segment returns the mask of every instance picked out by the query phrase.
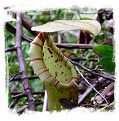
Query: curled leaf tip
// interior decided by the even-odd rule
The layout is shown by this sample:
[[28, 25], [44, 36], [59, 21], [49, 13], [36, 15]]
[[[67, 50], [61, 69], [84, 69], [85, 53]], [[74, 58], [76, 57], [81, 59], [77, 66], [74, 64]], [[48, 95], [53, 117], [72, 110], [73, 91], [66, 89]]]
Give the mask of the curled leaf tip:
[[83, 30], [95, 36], [100, 32], [101, 28], [101, 26], [98, 21], [94, 20], [54, 20], [56, 21], [49, 22], [43, 25], [38, 26], [34, 27], [31, 28], [31, 30], [35, 31], [48, 32], [52, 32], [64, 30]]

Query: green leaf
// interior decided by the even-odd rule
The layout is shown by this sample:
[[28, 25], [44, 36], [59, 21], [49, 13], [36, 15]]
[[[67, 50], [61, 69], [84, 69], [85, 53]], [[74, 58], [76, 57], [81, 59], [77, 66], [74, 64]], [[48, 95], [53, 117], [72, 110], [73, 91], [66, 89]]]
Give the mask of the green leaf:
[[92, 20], [92, 18], [84, 17], [82, 18], [80, 19], [82, 20]]
[[108, 45], [100, 45], [98, 46], [94, 46], [93, 49], [97, 54], [103, 57], [112, 58], [113, 58], [113, 47]]
[[105, 71], [110, 71], [108, 72], [112, 71], [111, 72], [115, 70], [115, 63], [114, 63], [112, 58], [104, 58], [97, 63], [97, 64], [101, 66]]
[[88, 96], [87, 100], [88, 98], [88, 101], [91, 101], [92, 97], [96, 96], [95, 95], [95, 93], [93, 92]]
[[8, 94], [8, 101], [10, 104], [13, 100], [12, 96], [9, 92]]
[[36, 107], [36, 111], [40, 111], [41, 112], [43, 108], [43, 105], [42, 104]]

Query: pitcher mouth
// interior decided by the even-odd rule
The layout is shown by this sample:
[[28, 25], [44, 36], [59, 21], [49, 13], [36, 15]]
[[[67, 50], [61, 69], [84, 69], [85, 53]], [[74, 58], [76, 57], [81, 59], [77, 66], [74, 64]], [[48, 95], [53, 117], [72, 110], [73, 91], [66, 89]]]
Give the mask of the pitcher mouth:
[[[43, 33], [39, 33], [37, 37], [31, 42], [31, 46], [29, 51], [28, 53], [29, 57], [30, 55], [31, 61], [30, 65], [33, 67], [34, 71], [35, 74], [38, 75], [38, 76], [41, 80], [46, 82], [58, 88], [58, 89], [60, 88], [64, 89], [75, 88], [77, 87], [78, 89], [78, 85], [79, 79], [75, 70], [71, 63], [69, 61], [60, 51], [54, 44], [52, 40], [50, 38], [50, 34], [47, 32]], [[52, 74], [48, 68], [46, 62], [45, 56], [48, 56], [46, 55], [45, 54], [47, 50], [47, 54], [50, 54], [53, 58], [53, 54], [56, 54], [59, 59], [57, 59], [56, 58], [55, 63], [58, 63], [58, 61], [63, 62], [63, 63], [70, 72], [71, 73], [71, 77], [69, 82], [68, 83], [64, 82], [66, 83], [61, 82], [61, 80], [57, 79], [56, 71], [54, 76], [53, 74], [52, 76]], [[39, 67], [36, 66], [39, 65]]]

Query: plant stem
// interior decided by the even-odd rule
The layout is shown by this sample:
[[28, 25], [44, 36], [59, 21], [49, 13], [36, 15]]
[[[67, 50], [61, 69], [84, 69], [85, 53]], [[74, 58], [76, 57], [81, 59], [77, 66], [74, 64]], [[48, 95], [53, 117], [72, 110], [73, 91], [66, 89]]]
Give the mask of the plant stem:
[[25, 91], [27, 95], [28, 100], [28, 104], [29, 110], [34, 111], [36, 110], [35, 104], [35, 100], [32, 93], [31, 88], [29, 84], [28, 76], [25, 64], [25, 62], [24, 58], [22, 54], [22, 18], [21, 20], [22, 16], [21, 13], [18, 12], [16, 15], [17, 22], [16, 25], [16, 45], [15, 45], [17, 49], [16, 53], [17, 55], [18, 60], [20, 68], [21, 73], [22, 71], [21, 77], [22, 75], [22, 81], [24, 88]]

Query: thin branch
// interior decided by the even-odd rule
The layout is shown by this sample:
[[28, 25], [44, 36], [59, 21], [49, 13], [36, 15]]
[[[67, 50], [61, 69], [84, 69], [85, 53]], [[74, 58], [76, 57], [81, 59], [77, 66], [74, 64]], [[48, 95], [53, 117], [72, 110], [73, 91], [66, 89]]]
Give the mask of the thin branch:
[[28, 95], [26, 93], [24, 90], [23, 92], [18, 94], [12, 97], [15, 98], [20, 98]]
[[104, 79], [101, 77], [99, 80], [99, 82], [92, 84], [93, 85], [88, 87], [86, 91], [82, 94], [78, 101], [78, 105], [82, 105], [81, 104], [89, 95], [92, 91], [94, 91], [92, 87], [92, 86], [94, 87], [98, 86], [99, 83], [103, 82]]
[[92, 61], [96, 61], [97, 63], [98, 59], [97, 58], [93, 59], [93, 58], [90, 59], [86, 58], [82, 57], [84, 58], [80, 57], [74, 57], [72, 58], [68, 58], [71, 59], [73, 61], [79, 61], [77, 60], [83, 61], [87, 61], [85, 60]]
[[5, 29], [6, 29], [10, 32], [15, 35], [16, 31], [16, 27], [15, 29], [9, 22], [6, 22], [5, 25]]
[[107, 75], [97, 73], [81, 65], [80, 64], [69, 59], [70, 62], [75, 65], [78, 66], [83, 69], [87, 71], [92, 74], [102, 77], [108, 79], [112, 81], [115, 81], [115, 78], [107, 76]]
[[26, 69], [25, 62], [24, 58], [22, 54], [22, 21], [21, 17], [22, 17], [21, 13], [18, 12], [16, 15], [17, 22], [16, 25], [16, 29], [17, 27], [16, 32], [16, 43], [17, 51], [16, 51], [19, 64], [21, 72], [22, 72], [22, 80], [25, 91], [27, 93], [28, 103], [29, 110], [34, 111], [36, 110], [35, 104], [35, 100], [32, 93], [31, 88], [29, 84], [27, 71]]
[[27, 21], [27, 19], [26, 21], [23, 17], [22, 20], [23, 25], [32, 35], [36, 36], [40, 33], [36, 31], [32, 31], [31, 29], [32, 27]]
[[22, 34], [22, 39], [25, 40], [30, 43], [32, 42], [34, 38], [23, 35]]
[[[103, 94], [104, 98], [110, 91], [114, 86], [114, 82], [113, 82], [107, 86], [101, 93], [102, 96]], [[95, 97], [93, 101], [94, 104], [98, 103], [96, 104], [100, 104], [105, 100], [99, 95]]]
[[13, 100], [9, 106], [9, 108], [13, 108], [18, 101], [18, 98], [17, 98]]
[[17, 111], [18, 114], [22, 114], [27, 107], [28, 109], [28, 105], [25, 105]]
[[16, 51], [16, 47], [14, 45], [13, 47], [5, 49], [5, 53], [6, 52]]
[[83, 49], [93, 49], [91, 48], [95, 45], [87, 44], [72, 44], [62, 43], [58, 44], [60, 43], [55, 43], [56, 46], [60, 48], [74, 49], [80, 49], [78, 48]]
[[[5, 28], [10, 32], [15, 35], [16, 33], [16, 28], [12, 26], [8, 21], [5, 25]], [[21, 37], [22, 35], [22, 39], [23, 39], [30, 43], [31, 42], [33, 41], [33, 38], [26, 36], [22, 34]]]
[[[16, 81], [20, 80], [21, 81], [22, 80], [21, 77], [17, 77], [17, 76], [11, 81]], [[28, 77], [28, 79], [35, 79], [40, 77], [37, 76], [32, 76]]]
[[81, 76], [85, 81], [96, 93], [100, 95], [100, 97], [102, 97], [109, 106], [109, 104], [107, 100], [106, 100], [104, 96], [100, 93], [99, 94], [99, 90], [98, 92], [97, 89], [87, 80], [79, 70], [76, 65], [75, 67], [76, 69]]
[[16, 76], [21, 74], [23, 72], [19, 72], [17, 73], [9, 79], [6, 83], [6, 85], [13, 80], [14, 80], [14, 79]]
[[[26, 96], [26, 92], [18, 91], [20, 92], [16, 91], [10, 91], [9, 90], [10, 94], [14, 95], [13, 98], [17, 98], [24, 97]], [[44, 95], [45, 93], [45, 91], [32, 91], [33, 95], [37, 95], [41, 94]]]

